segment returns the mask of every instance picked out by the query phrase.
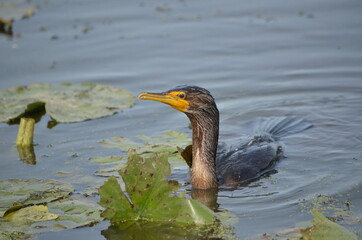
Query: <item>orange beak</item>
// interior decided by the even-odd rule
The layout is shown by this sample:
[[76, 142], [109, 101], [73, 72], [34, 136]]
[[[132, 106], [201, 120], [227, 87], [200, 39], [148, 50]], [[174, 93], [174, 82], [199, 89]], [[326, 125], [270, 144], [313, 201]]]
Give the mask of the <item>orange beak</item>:
[[138, 99], [143, 100], [151, 100], [161, 102], [169, 105], [175, 109], [184, 112], [186, 111], [189, 105], [188, 101], [177, 96], [181, 93], [179, 92], [173, 92], [159, 93], [155, 93], [143, 92], [138, 95]]

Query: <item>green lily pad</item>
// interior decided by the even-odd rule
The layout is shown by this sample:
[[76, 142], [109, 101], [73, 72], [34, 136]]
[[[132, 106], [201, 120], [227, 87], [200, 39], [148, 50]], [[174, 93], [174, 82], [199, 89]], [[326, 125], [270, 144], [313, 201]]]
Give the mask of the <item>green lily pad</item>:
[[[302, 222], [297, 223], [295, 228], [289, 229], [284, 230], [277, 233], [276, 235], [272, 236], [264, 234], [260, 239], [271, 240], [283, 240], [287, 239], [292, 240], [328, 240], [332, 239], [345, 240], [357, 240], [358, 238], [354, 233], [342, 226], [332, 221], [328, 218], [323, 215], [323, 213], [315, 209], [310, 211], [314, 218], [314, 219], [310, 221]], [[350, 225], [351, 221], [344, 224]]]
[[[37, 233], [55, 231], [60, 231], [94, 224], [103, 220], [103, 217], [100, 216], [101, 211], [99, 205], [86, 199], [74, 199], [67, 198], [48, 203], [47, 206], [43, 205], [26, 207], [7, 214], [3, 219], [0, 218], [1, 223], [0, 226], [0, 237], [7, 237], [10, 239], [17, 239], [17, 238], [10, 238], [18, 235], [21, 236], [29, 236]], [[57, 211], [57, 215], [49, 212], [48, 207], [52, 211]]]
[[104, 157], [93, 157], [89, 159], [93, 162], [102, 163], [100, 164], [112, 163], [116, 162], [125, 161], [127, 160], [125, 156], [108, 156]]
[[98, 188], [104, 183], [104, 179], [99, 177], [95, 175], [92, 175], [75, 172], [57, 172], [56, 176], [58, 180], [63, 181], [65, 181], [72, 184], [79, 184], [83, 185], [76, 193], [81, 195], [86, 196], [98, 195]]
[[190, 141], [190, 137], [183, 133], [175, 131], [170, 131], [164, 133], [149, 137], [150, 136], [140, 135], [136, 136], [144, 143], [135, 142], [127, 138], [119, 137], [114, 137], [110, 140], [106, 140], [101, 142], [102, 146], [113, 148], [119, 148], [126, 152], [130, 149], [135, 149], [137, 153], [141, 154], [146, 153], [173, 152], [177, 152], [177, 146], [187, 146]]
[[58, 122], [68, 123], [81, 121], [98, 118], [121, 112], [123, 108], [131, 107], [134, 103], [134, 96], [126, 90], [111, 87], [103, 85], [89, 84], [91, 83], [75, 84], [65, 83], [56, 85], [44, 84], [40, 83], [28, 86], [11, 88], [5, 89], [0, 91], [0, 104], [2, 107], [0, 110], [0, 121], [9, 122], [21, 117], [23, 114], [39, 110], [45, 108], [46, 112], [52, 118]]
[[112, 165], [112, 166], [105, 167], [101, 167], [100, 170], [96, 171], [95, 174], [97, 176], [105, 177], [116, 176], [116, 177], [119, 176], [119, 170], [124, 169], [122, 168], [126, 167], [126, 163], [120, 162], [121, 163], [113, 164]]
[[69, 194], [75, 190], [69, 184], [51, 180], [25, 179], [26, 180], [13, 179], [0, 181], [0, 207], [1, 211], [0, 222], [0, 236], [5, 239], [17, 239], [26, 238], [33, 234], [41, 232], [56, 231], [90, 225], [103, 220], [103, 217], [100, 216], [101, 210], [98, 204], [86, 198], [74, 199], [70, 199]]
[[313, 226], [304, 230], [300, 230], [304, 240], [328, 240], [332, 239], [345, 240], [357, 240], [358, 238], [356, 235], [340, 225], [335, 223], [331, 221], [327, 218], [320, 212], [316, 210], [312, 210], [311, 213], [314, 217], [313, 222]]
[[[173, 168], [185, 168], [184, 160], [179, 152], [180, 147], [185, 147], [190, 144], [190, 137], [183, 133], [176, 131], [170, 131], [153, 136], [140, 135], [136, 136], [142, 141], [140, 142], [136, 142], [127, 138], [119, 137], [114, 137], [111, 139], [100, 142], [100, 144], [106, 147], [113, 148], [119, 148], [126, 153], [131, 149], [137, 152], [143, 157], [149, 157], [156, 153], [163, 153], [168, 154], [169, 159]], [[99, 157], [91, 158], [91, 161], [102, 163], [106, 163], [115, 162], [122, 163], [128, 158], [124, 155], [119, 157], [119, 161], [117, 161], [117, 157]]]
[[168, 222], [170, 221], [178, 223], [189, 224], [213, 224], [216, 218], [216, 214], [205, 206], [194, 200], [179, 196], [175, 194], [179, 189], [180, 186], [178, 182], [170, 180], [166, 180], [165, 177], [170, 175], [171, 171], [166, 154], [156, 155], [150, 158], [143, 158], [135, 154], [129, 156], [127, 167], [120, 172], [126, 188], [127, 196], [123, 192], [115, 176], [110, 177], [99, 190], [100, 198], [101, 196], [100, 204], [106, 208], [102, 214], [102, 216], [108, 219], [113, 223], [143, 220], [149, 221]]
[[19, 240], [23, 240], [28, 239], [33, 237], [32, 235], [23, 233], [24, 232], [16, 232], [2, 231], [4, 232], [0, 232], [0, 239], [3, 240], [15, 240], [13, 239]]
[[143, 140], [144, 143], [154, 145], [164, 145], [171, 146], [178, 145], [183, 146], [188, 142], [190, 141], [190, 137], [187, 135], [183, 133], [176, 131], [170, 131], [154, 136], [138, 135], [137, 137], [142, 140]]
[[18, 179], [11, 179], [7, 180], [0, 181], [0, 216], [1, 218], [9, 208], [26, 205], [44, 203], [48, 202], [68, 196], [68, 195], [75, 190], [69, 184], [51, 180], [27, 179], [22, 180]]
[[105, 218], [101, 217], [101, 210], [99, 206], [95, 203], [85, 198], [80, 199], [64, 199], [59, 201], [55, 201], [48, 204], [49, 209], [57, 209], [62, 211], [62, 212], [52, 225], [56, 227], [62, 226], [62, 228], [67, 229], [76, 228], [93, 224], [101, 221]]

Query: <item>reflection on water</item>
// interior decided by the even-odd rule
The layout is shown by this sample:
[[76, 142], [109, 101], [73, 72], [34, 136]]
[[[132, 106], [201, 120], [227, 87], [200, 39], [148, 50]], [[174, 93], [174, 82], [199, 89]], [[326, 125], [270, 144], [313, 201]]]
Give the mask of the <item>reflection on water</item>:
[[145, 222], [139, 221], [137, 222], [131, 222], [122, 224], [115, 226], [111, 226], [107, 229], [102, 231], [102, 235], [108, 240], [113, 240], [120, 239], [124, 240], [139, 239], [149, 240], [154, 239], [195, 239], [221, 239], [229, 237], [231, 240], [233, 235], [231, 229], [225, 227], [221, 229], [215, 228], [202, 228], [194, 226], [178, 226], [174, 224], [165, 223], [161, 223]]
[[[239, 218], [234, 230], [239, 238], [252, 238], [264, 233], [293, 227], [294, 223], [312, 218], [306, 211], [301, 211], [300, 200], [310, 201], [318, 194], [340, 197], [342, 202], [349, 200], [353, 217], [361, 216], [361, 206], [362, 134], [361, 128], [362, 116], [362, 61], [361, 2], [352, 0], [343, 1], [309, 0], [291, 4], [285, 0], [249, 2], [232, 0], [226, 3], [218, 1], [171, 1], [165, 2], [101, 1], [47, 1], [34, 0], [31, 4], [39, 4], [39, 10], [32, 18], [14, 22], [13, 34], [21, 33], [21, 37], [10, 39], [0, 34], [0, 88], [44, 82], [48, 83], [71, 82], [90, 82], [106, 84], [130, 90], [135, 95], [143, 91], [157, 92], [182, 84], [198, 85], [209, 89], [216, 99], [221, 119], [221, 141], [235, 143], [244, 139], [245, 131], [241, 124], [259, 117], [282, 116], [295, 116], [306, 119], [315, 126], [311, 130], [281, 139], [287, 157], [276, 165], [277, 174], [262, 178], [248, 186], [240, 187], [232, 191], [220, 189], [217, 198], [219, 209], [228, 209]], [[44, 177], [54, 179], [59, 171], [91, 174], [98, 170], [98, 166], [88, 161], [88, 157], [119, 154], [113, 149], [104, 150], [95, 143], [115, 136], [134, 137], [140, 134], [153, 135], [173, 129], [191, 134], [186, 117], [166, 106], [143, 102], [118, 115], [86, 122], [58, 125], [51, 129], [45, 128], [49, 117], [45, 116], [36, 126], [34, 139], [37, 165], [31, 166], [20, 163], [14, 144], [17, 130], [17, 125], [0, 124], [0, 179]], [[80, 239], [102, 239], [100, 231], [108, 228], [102, 223], [91, 228], [71, 230]], [[188, 182], [188, 171], [175, 169], [174, 177], [183, 184]], [[62, 238], [67, 232], [40, 234], [39, 239]], [[209, 204], [215, 206], [214, 198]]]
[[35, 165], [36, 163], [36, 156], [34, 151], [34, 147], [32, 145], [30, 146], [17, 146], [17, 149], [19, 154], [19, 158], [22, 162], [26, 164]]
[[217, 211], [219, 206], [218, 202], [217, 204], [218, 190], [216, 189], [203, 189], [191, 188], [191, 197], [196, 200], [202, 203], [214, 211]]

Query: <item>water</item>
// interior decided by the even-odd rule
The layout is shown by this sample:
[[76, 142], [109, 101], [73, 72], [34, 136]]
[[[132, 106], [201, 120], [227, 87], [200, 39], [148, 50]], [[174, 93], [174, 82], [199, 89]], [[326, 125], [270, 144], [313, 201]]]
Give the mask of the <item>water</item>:
[[[22, 35], [11, 39], [0, 35], [0, 88], [36, 83], [85, 82], [101, 83], [130, 90], [135, 95], [142, 91], [162, 91], [181, 84], [199, 85], [210, 90], [216, 99], [221, 115], [221, 140], [231, 143], [237, 141], [243, 135], [241, 124], [258, 117], [279, 116], [295, 116], [304, 118], [314, 125], [312, 129], [282, 139], [287, 157], [276, 166], [277, 173], [248, 186], [231, 191], [220, 191], [218, 197], [219, 208], [229, 210], [239, 218], [234, 230], [239, 238], [252, 238], [292, 227], [297, 223], [311, 218], [298, 203], [310, 200], [317, 194], [336, 196], [342, 201], [349, 199], [354, 216], [361, 217], [362, 123], [362, 20], [362, 2], [355, 0], [338, 1], [332, 0], [293, 2], [284, 0], [270, 1], [151, 1], [109, 1], [79, 0], [45, 1], [33, 0], [40, 8], [34, 17], [14, 23], [14, 32]], [[152, 135], [171, 130], [176, 130], [191, 134], [186, 116], [162, 104], [142, 101], [119, 115], [75, 124], [60, 124], [51, 130], [46, 128], [48, 117], [44, 117], [36, 127], [35, 135], [37, 162], [34, 166], [22, 164], [18, 159], [14, 143], [18, 127], [0, 123], [0, 179], [31, 177], [57, 179], [56, 172], [94, 173], [99, 167], [87, 159], [92, 156], [117, 154], [116, 150], [101, 148], [96, 142], [116, 135], [132, 138], [139, 134]], [[100, 231], [108, 228], [108, 222], [103, 222], [93, 227], [39, 235], [39, 239], [103, 239]], [[187, 171], [174, 173], [179, 182], [187, 182]]]

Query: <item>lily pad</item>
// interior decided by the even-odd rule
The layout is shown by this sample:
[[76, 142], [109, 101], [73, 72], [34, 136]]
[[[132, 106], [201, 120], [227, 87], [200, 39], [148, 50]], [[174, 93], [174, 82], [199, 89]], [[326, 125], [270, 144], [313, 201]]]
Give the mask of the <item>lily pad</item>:
[[26, 113], [37, 111], [45, 108], [46, 113], [58, 122], [68, 123], [81, 121], [98, 118], [114, 114], [122, 111], [122, 109], [130, 107], [134, 104], [134, 96], [127, 91], [122, 89], [109, 87], [110, 86], [92, 84], [88, 83], [78, 84], [65, 83], [56, 85], [44, 84], [40, 83], [32, 85], [5, 89], [0, 91], [0, 104], [2, 107], [0, 110], [0, 121], [9, 122], [19, 118]]
[[320, 212], [316, 210], [312, 210], [311, 213], [314, 217], [313, 221], [314, 225], [311, 227], [304, 230], [300, 230], [304, 240], [327, 240], [331, 239], [346, 240], [357, 240], [358, 238], [355, 234], [349, 231], [345, 228], [340, 225], [335, 223], [331, 221], [327, 218]]
[[101, 210], [98, 204], [87, 199], [88, 198], [73, 199], [69, 198], [69, 194], [75, 190], [69, 184], [51, 180], [25, 179], [26, 180], [13, 179], [0, 181], [0, 204], [1, 210], [0, 223], [0, 236], [6, 239], [17, 239], [26, 238], [33, 234], [41, 232], [56, 231], [90, 225], [103, 220], [103, 217], [100, 216]]
[[[345, 240], [357, 240], [358, 238], [354, 233], [342, 226], [330, 220], [329, 218], [325, 217], [321, 211], [315, 209], [310, 211], [314, 218], [314, 219], [310, 221], [302, 222], [297, 223], [295, 228], [289, 229], [284, 230], [279, 232], [273, 236], [265, 234], [259, 239], [272, 240], [283, 240], [287, 239], [292, 240], [328, 240], [332, 239]], [[347, 224], [350, 226], [350, 223], [344, 223]]]
[[[11, 237], [19, 235], [20, 236], [27, 236], [42, 232], [59, 231], [90, 225], [102, 221], [103, 217], [100, 216], [101, 210], [97, 204], [86, 199], [74, 199], [66, 198], [61, 200], [50, 202], [47, 206], [43, 205], [26, 207], [8, 214], [1, 220], [0, 229], [0, 236], [5, 238], [16, 239]], [[57, 215], [49, 212], [48, 207], [52, 211], [58, 211]]]
[[62, 228], [67, 229], [76, 228], [93, 224], [101, 221], [105, 218], [101, 217], [101, 210], [99, 206], [95, 203], [85, 198], [80, 199], [64, 199], [59, 201], [55, 201], [48, 204], [50, 209], [57, 209], [62, 211], [62, 212], [53, 224], [53, 226], [59, 228], [60, 225]]
[[123, 192], [115, 176], [110, 177], [99, 190], [100, 198], [101, 196], [100, 204], [106, 208], [102, 214], [102, 216], [108, 219], [113, 223], [143, 220], [161, 222], [173, 222], [187, 224], [213, 224], [216, 218], [215, 213], [197, 201], [176, 195], [180, 186], [178, 182], [170, 180], [164, 178], [172, 173], [167, 158], [167, 154], [159, 155], [146, 159], [134, 154], [129, 156], [127, 167], [119, 172], [125, 184], [127, 195]]
[[12, 207], [34, 204], [44, 203], [48, 202], [68, 196], [68, 195], [75, 190], [69, 184], [51, 180], [27, 179], [22, 180], [18, 179], [10, 179], [8, 180], [0, 181], [0, 217], [2, 217], [7, 210]]
[[112, 163], [116, 162], [125, 161], [127, 160], [125, 156], [121, 157], [122, 156], [109, 156], [105, 157], [93, 157], [89, 159], [93, 162], [102, 163], [100, 164]]
[[180, 132], [174, 131], [169, 131], [164, 133], [153, 136], [139, 135], [137, 137], [144, 142], [142, 143], [133, 141], [127, 138], [119, 137], [114, 137], [110, 140], [106, 140], [101, 142], [102, 145], [107, 147], [114, 148], [119, 148], [126, 152], [130, 149], [135, 149], [137, 153], [141, 154], [146, 153], [173, 152], [177, 152], [177, 146], [187, 146], [190, 142], [190, 138], [185, 134]]
[[7, 214], [5, 214], [3, 218], [8, 221], [16, 221], [17, 223], [24, 222], [34, 222], [52, 220], [58, 218], [59, 214], [56, 214], [50, 213], [48, 207], [44, 205], [37, 205], [33, 206], [30, 206], [22, 208], [16, 211], [11, 212]]
[[[100, 142], [100, 144], [106, 147], [113, 148], [119, 148], [126, 153], [131, 149], [135, 150], [138, 153], [143, 157], [149, 157], [156, 153], [163, 153], [168, 154], [169, 159], [173, 168], [185, 168], [184, 160], [179, 152], [180, 147], [185, 147], [190, 144], [190, 137], [183, 133], [176, 131], [170, 131], [153, 136], [139, 135], [137, 137], [142, 141], [136, 142], [130, 139], [122, 137], [114, 137], [111, 139]], [[125, 155], [120, 157], [119, 161], [117, 161], [117, 157], [99, 157], [91, 158], [91, 161], [102, 163], [119, 162], [123, 162], [128, 159]]]

